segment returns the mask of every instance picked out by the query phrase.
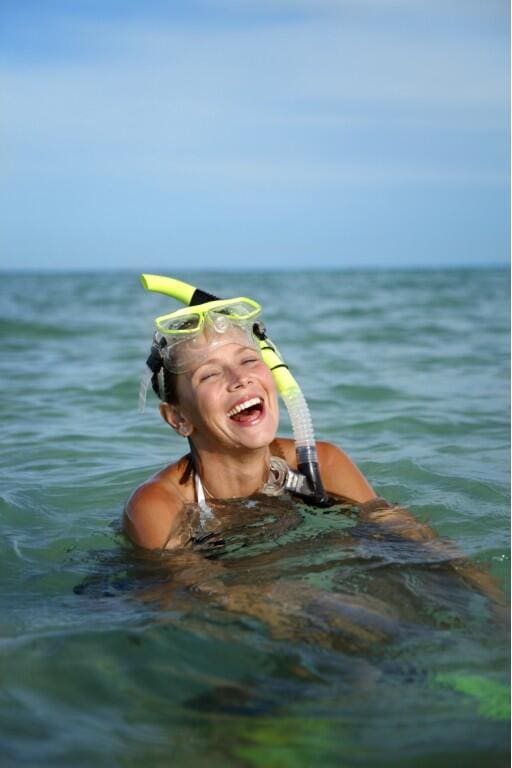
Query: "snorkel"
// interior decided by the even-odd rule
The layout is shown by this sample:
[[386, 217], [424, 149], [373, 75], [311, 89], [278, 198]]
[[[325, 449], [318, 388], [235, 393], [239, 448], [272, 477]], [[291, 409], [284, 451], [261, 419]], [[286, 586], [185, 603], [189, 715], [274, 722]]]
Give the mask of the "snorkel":
[[[265, 328], [261, 322], [256, 321], [253, 326], [253, 332], [258, 341], [262, 358], [272, 373], [277, 390], [284, 402], [288, 411], [293, 432], [299, 473], [289, 473], [286, 489], [303, 498], [310, 504], [321, 507], [331, 506], [333, 502], [325, 493], [320, 476], [312, 421], [308, 406], [300, 387], [275, 347], [266, 334]], [[175, 299], [188, 306], [195, 306], [219, 299], [215, 296], [178, 279], [150, 274], [142, 274], [141, 283], [146, 290], [161, 293]]]

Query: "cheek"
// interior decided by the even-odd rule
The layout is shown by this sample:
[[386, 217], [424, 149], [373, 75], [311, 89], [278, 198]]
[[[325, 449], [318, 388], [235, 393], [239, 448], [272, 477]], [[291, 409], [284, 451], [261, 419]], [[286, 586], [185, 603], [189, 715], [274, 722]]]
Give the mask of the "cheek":
[[193, 422], [197, 422], [197, 417], [201, 413], [199, 399], [196, 392], [187, 379], [180, 377], [179, 376], [176, 390], [178, 397], [178, 404], [182, 413]]
[[203, 422], [208, 421], [211, 414], [215, 413], [216, 398], [208, 391], [204, 391], [197, 397], [196, 404], [196, 412]]
[[260, 371], [260, 379], [265, 387], [269, 392], [274, 394], [274, 395], [277, 400], [277, 392], [275, 383], [271, 372], [265, 364]]
[[210, 422], [216, 415], [220, 409], [223, 413], [225, 406], [218, 389], [214, 386], [205, 386], [196, 391], [194, 396], [190, 401], [190, 411], [195, 415], [196, 422], [206, 424]]

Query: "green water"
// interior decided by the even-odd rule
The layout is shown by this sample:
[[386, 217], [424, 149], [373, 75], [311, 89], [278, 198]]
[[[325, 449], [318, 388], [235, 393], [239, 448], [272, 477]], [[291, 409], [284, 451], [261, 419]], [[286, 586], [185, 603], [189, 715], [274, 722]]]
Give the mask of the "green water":
[[[167, 558], [133, 551], [117, 532], [121, 509], [132, 489], [152, 472], [180, 455], [184, 444], [160, 421], [154, 399], [142, 415], [137, 412], [138, 381], [149, 347], [152, 318], [170, 308], [169, 300], [142, 292], [134, 275], [117, 275], [3, 275], [0, 287], [1, 371], [1, 578], [2, 582], [0, 730], [2, 765], [45, 766], [333, 766], [501, 766], [509, 763], [509, 648], [506, 626], [482, 595], [455, 575], [448, 561], [360, 524], [350, 510], [336, 507], [326, 515], [286, 501], [259, 500], [218, 510], [223, 536]], [[359, 464], [380, 495], [405, 505], [509, 590], [509, 358], [508, 273], [498, 270], [454, 271], [190, 275], [214, 294], [253, 296], [264, 304], [266, 324], [302, 384], [312, 410], [317, 436], [340, 444]], [[283, 413], [281, 434], [290, 433]]]

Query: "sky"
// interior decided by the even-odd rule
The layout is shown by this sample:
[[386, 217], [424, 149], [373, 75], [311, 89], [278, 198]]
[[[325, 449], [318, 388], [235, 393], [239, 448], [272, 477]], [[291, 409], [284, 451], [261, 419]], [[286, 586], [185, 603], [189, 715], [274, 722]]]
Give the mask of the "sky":
[[0, 270], [121, 269], [175, 274], [179, 269], [318, 269], [504, 265], [510, 254], [510, 16], [508, 0], [71, 0], [0, 0]]

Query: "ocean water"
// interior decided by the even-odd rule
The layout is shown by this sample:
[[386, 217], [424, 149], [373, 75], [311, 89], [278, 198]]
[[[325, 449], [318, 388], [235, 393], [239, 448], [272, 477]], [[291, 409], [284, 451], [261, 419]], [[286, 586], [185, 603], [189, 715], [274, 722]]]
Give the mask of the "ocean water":
[[[154, 397], [142, 415], [137, 410], [138, 383], [149, 348], [152, 318], [176, 306], [166, 297], [144, 293], [133, 274], [3, 275], [0, 283], [1, 375], [1, 467], [0, 758], [2, 766], [205, 766], [291, 768], [317, 766], [502, 766], [509, 762], [509, 644], [503, 615], [475, 588], [463, 581], [445, 558], [361, 524], [352, 510], [338, 506], [325, 513], [288, 500], [253, 500], [221, 509], [224, 542], [165, 555], [135, 551], [118, 532], [122, 507], [134, 486], [183, 453], [184, 445], [160, 419]], [[477, 568], [490, 574], [509, 593], [509, 276], [506, 270], [478, 270], [256, 274], [176, 274], [218, 295], [251, 295], [264, 305], [267, 328], [300, 381], [312, 411], [317, 437], [337, 443], [356, 461], [381, 496], [401, 504], [447, 539]], [[291, 433], [283, 412], [281, 434]]]

